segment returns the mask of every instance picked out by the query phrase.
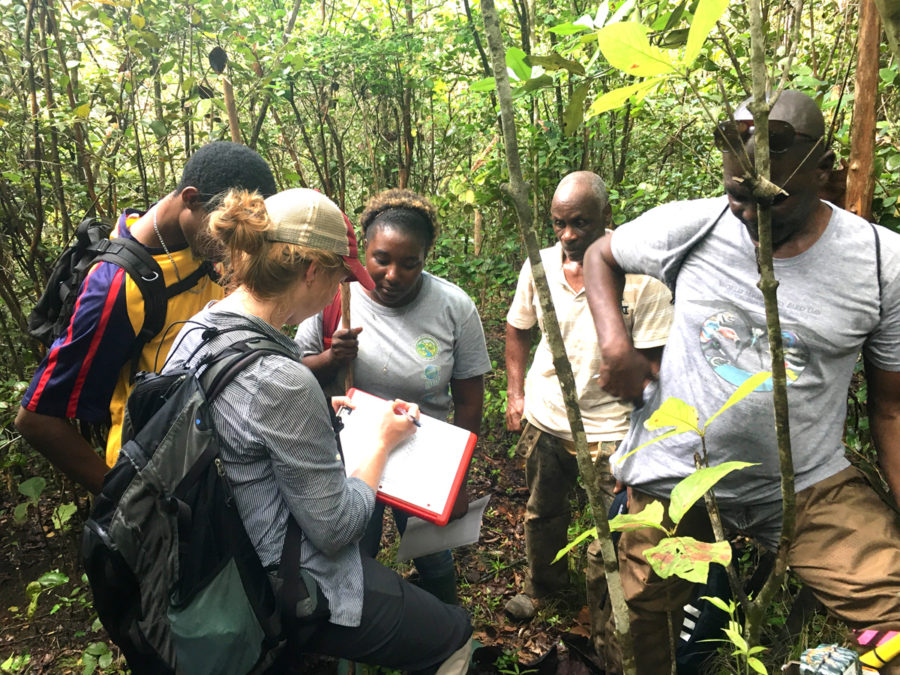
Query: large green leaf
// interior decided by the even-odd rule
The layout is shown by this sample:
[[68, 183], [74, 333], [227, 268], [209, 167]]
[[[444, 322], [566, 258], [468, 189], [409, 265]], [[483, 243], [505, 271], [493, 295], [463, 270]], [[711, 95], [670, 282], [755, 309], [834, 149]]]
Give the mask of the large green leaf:
[[753, 375], [745, 380], [738, 388], [720, 408], [720, 409], [707, 419], [704, 425], [704, 430], [708, 428], [713, 421], [721, 414], [756, 390], [762, 384], [768, 380], [771, 376], [771, 372], [761, 372]]
[[564, 132], [566, 136], [572, 136], [578, 129], [584, 118], [584, 101], [591, 87], [591, 82], [585, 82], [575, 89], [564, 113]]
[[712, 543], [698, 541], [690, 537], [672, 537], [663, 539], [657, 546], [645, 550], [644, 554], [654, 571], [662, 578], [667, 578], [673, 575], [697, 583], [707, 583], [710, 563], [717, 563], [727, 566], [731, 561], [731, 546], [727, 541]]
[[505, 60], [507, 67], [511, 69], [520, 82], [531, 78], [532, 69], [526, 61], [526, 55], [524, 51], [516, 47], [512, 47], [506, 50]]
[[480, 92], [493, 91], [496, 86], [496, 80], [492, 77], [486, 77], [470, 84], [469, 89], [475, 92]]
[[533, 66], [541, 66], [547, 70], [559, 70], [564, 69], [571, 73], [581, 75], [585, 74], [584, 66], [579, 62], [567, 59], [555, 53], [547, 56], [539, 56], [531, 55], [526, 60]]
[[695, 502], [699, 499], [722, 478], [733, 471], [755, 465], [747, 462], [732, 461], [709, 467], [699, 469], [680, 481], [673, 489], [670, 496], [669, 516], [676, 525]]
[[612, 90], [595, 99], [588, 111], [587, 118], [592, 117], [622, 106], [633, 96], [641, 98], [666, 78], [662, 77], [658, 77], [645, 80], [637, 83]]
[[551, 563], [551, 564], [556, 562], [563, 558], [570, 551], [589, 537], [597, 538], [598, 534], [596, 528], [590, 528], [582, 533], [563, 548], [559, 550], [556, 556]]
[[643, 25], [633, 22], [620, 22], [609, 24], [596, 33], [599, 47], [607, 61], [614, 67], [629, 75], [642, 76], [656, 76], [675, 72], [675, 65], [670, 57], [657, 47], [651, 45], [647, 36], [648, 29]]
[[678, 433], [690, 431], [699, 432], [698, 414], [696, 408], [675, 397], [668, 397], [643, 425], [649, 431], [673, 426]]
[[586, 26], [567, 22], [568, 23], [559, 24], [548, 29], [551, 32], [561, 36], [566, 36], [581, 32], [590, 29]]
[[664, 508], [661, 502], [655, 500], [644, 508], [641, 512], [634, 514], [621, 514], [616, 516], [609, 521], [609, 526], [611, 531], [626, 531], [638, 529], [646, 527], [653, 527], [660, 530], [667, 531], [662, 524], [664, 513]]
[[554, 82], [552, 76], [545, 74], [543, 74], [537, 77], [529, 79], [522, 85], [516, 89], [515, 94], [521, 94], [553, 86]]
[[37, 476], [24, 481], [18, 485], [18, 490], [20, 493], [34, 502], [38, 500], [46, 485], [46, 481], [43, 477]]
[[689, 67], [696, 59], [708, 34], [715, 24], [723, 15], [729, 4], [729, 0], [699, 0], [690, 28], [686, 48], [682, 60], [684, 66]]

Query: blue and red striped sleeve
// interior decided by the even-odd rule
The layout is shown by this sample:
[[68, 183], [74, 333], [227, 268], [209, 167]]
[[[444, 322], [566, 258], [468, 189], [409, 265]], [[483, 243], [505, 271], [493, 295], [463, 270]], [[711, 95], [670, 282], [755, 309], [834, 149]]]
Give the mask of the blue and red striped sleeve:
[[74, 418], [91, 423], [102, 423], [108, 421], [110, 404], [121, 368], [130, 362], [135, 333], [128, 316], [125, 291], [125, 270], [113, 264], [102, 262], [92, 267], [82, 284], [67, 331], [54, 342], [35, 373], [22, 401], [22, 406], [29, 411], [61, 418]]

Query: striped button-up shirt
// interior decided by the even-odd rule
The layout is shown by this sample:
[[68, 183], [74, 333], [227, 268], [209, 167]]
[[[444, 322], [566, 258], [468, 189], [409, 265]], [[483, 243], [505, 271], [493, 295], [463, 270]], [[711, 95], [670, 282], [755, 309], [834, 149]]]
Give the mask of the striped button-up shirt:
[[[332, 624], [359, 626], [363, 599], [363, 579], [358, 542], [374, 509], [375, 492], [359, 478], [347, 478], [337, 447], [326, 399], [312, 373], [299, 362], [299, 350], [294, 342], [257, 317], [217, 310], [212, 306], [199, 313], [182, 329], [165, 370], [171, 369], [192, 356], [202, 341], [202, 327], [232, 328], [249, 324], [297, 354], [297, 361], [278, 355], [263, 355], [238, 374], [213, 403], [213, 418], [222, 442], [221, 455], [243, 522], [264, 566], [279, 563], [289, 514], [296, 518], [302, 530], [301, 566], [312, 574], [329, 602]], [[253, 336], [254, 332], [233, 331], [210, 341], [194, 355], [191, 362], [243, 336]]]

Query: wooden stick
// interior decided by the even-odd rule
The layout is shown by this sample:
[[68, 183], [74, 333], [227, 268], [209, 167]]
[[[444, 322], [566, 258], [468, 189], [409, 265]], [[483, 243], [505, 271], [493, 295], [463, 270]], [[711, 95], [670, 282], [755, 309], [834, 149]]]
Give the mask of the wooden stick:
[[[340, 283], [341, 303], [341, 327], [344, 329], [350, 329], [350, 283], [345, 281]], [[347, 364], [347, 371], [345, 381], [345, 391], [349, 391], [353, 386], [353, 373], [352, 362]]]
[[242, 143], [241, 135], [232, 85], [227, 74], [223, 73], [222, 82], [224, 99], [226, 107], [231, 137], [232, 141], [236, 143]]

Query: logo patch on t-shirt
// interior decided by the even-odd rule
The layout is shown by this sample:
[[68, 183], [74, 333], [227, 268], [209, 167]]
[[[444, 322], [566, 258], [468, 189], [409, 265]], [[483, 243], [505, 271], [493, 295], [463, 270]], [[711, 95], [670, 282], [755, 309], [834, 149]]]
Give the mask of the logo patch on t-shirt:
[[[707, 362], [718, 376], [736, 387], [756, 373], [771, 370], [771, 360], [764, 316], [749, 313], [733, 306], [727, 310], [718, 312], [705, 319], [700, 330], [699, 339], [702, 352]], [[795, 328], [782, 325], [782, 337], [788, 386], [798, 379], [809, 362], [809, 349]], [[770, 377], [755, 390], [768, 392], [772, 390], [772, 381]]]
[[434, 337], [427, 335], [423, 335], [416, 339], [415, 346], [416, 353], [423, 359], [428, 361], [433, 360], [437, 357], [438, 351], [438, 345], [437, 341]]

